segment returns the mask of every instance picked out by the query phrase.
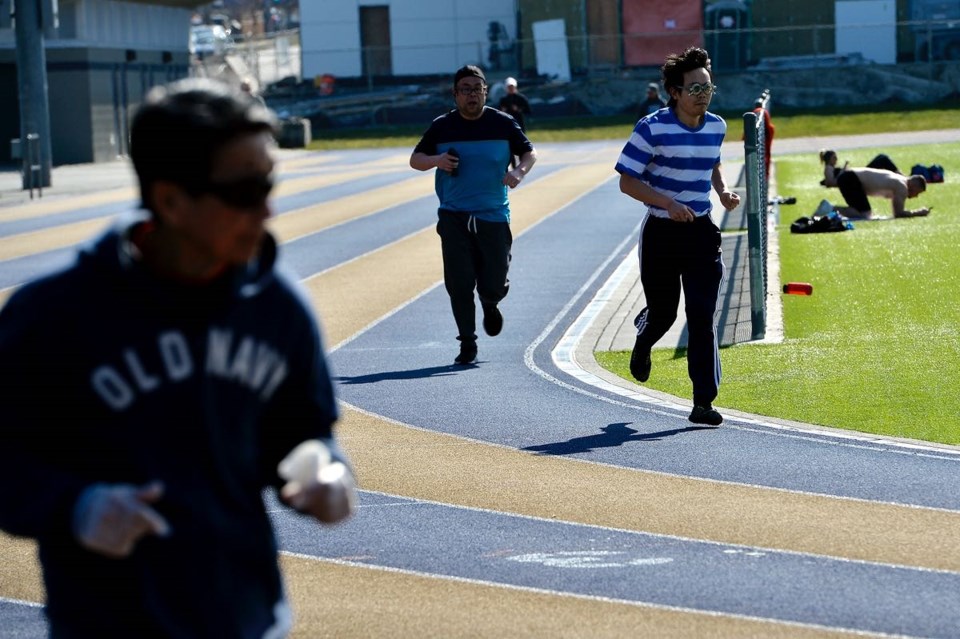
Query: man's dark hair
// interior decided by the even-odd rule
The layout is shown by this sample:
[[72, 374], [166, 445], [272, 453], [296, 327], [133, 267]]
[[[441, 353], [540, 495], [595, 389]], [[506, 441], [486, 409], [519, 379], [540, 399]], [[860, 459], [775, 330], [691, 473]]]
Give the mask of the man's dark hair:
[[[703, 68], [709, 73], [711, 82], [713, 81], [713, 77], [710, 58], [706, 50], [698, 47], [690, 47], [680, 54], [671, 54], [667, 56], [665, 63], [661, 68], [663, 85], [669, 92], [669, 88], [682, 88], [684, 83], [683, 77], [685, 73]], [[676, 100], [671, 94], [668, 106], [672, 107], [676, 106]]]
[[256, 100], [225, 83], [207, 78], [190, 78], [151, 89], [132, 121], [130, 136], [130, 155], [139, 180], [143, 207], [149, 210], [155, 209], [151, 197], [152, 185], [159, 180], [170, 181], [193, 193], [199, 193], [210, 177], [215, 156], [222, 147], [243, 135], [261, 132], [277, 133], [276, 120], [272, 112]]
[[466, 77], [476, 77], [482, 80], [485, 86], [486, 84], [486, 79], [484, 73], [478, 66], [472, 65], [465, 65], [456, 72], [454, 79], [454, 87], [456, 87], [460, 80]]

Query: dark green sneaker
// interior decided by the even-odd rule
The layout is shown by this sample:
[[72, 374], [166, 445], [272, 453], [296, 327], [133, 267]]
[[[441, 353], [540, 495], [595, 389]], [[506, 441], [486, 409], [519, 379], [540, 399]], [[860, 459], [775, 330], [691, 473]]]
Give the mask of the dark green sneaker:
[[695, 423], [717, 426], [723, 423], [723, 416], [709, 404], [705, 406], [695, 405], [689, 417], [689, 421]]

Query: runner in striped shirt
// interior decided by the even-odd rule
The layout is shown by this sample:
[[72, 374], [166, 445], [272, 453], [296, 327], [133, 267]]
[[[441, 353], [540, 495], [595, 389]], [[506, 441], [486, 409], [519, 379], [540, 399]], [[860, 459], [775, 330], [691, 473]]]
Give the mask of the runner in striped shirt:
[[635, 320], [637, 336], [631, 359], [631, 374], [642, 383], [649, 378], [651, 367], [650, 350], [675, 322], [682, 287], [685, 299], [688, 330], [688, 369], [693, 387], [693, 409], [688, 419], [695, 423], [719, 425], [724, 419], [711, 405], [718, 393], [721, 371], [716, 333], [717, 306], [725, 269], [721, 255], [719, 227], [711, 220], [710, 188], [716, 190], [723, 206], [729, 210], [739, 205], [740, 197], [727, 188], [721, 169], [720, 150], [726, 131], [726, 121], [707, 110], [715, 89], [708, 53], [693, 46], [682, 53], [669, 55], [662, 69], [663, 84], [670, 97], [669, 106], [639, 120], [616, 165], [622, 192], [648, 206], [639, 244], [641, 278], [647, 305]]

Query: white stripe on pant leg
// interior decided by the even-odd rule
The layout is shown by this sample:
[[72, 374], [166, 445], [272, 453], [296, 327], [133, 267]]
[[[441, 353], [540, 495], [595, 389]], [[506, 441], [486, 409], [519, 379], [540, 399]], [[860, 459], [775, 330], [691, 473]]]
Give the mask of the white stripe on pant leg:
[[[639, 271], [642, 279], [642, 250], [644, 233], [646, 225], [651, 216], [648, 211], [641, 222], [637, 250]], [[640, 335], [647, 326], [648, 308], [644, 308], [641, 312], [634, 320], [634, 325], [637, 331], [636, 335]]]
[[649, 313], [648, 308], [644, 308], [641, 312], [634, 320], [634, 324], [637, 330], [637, 334], [638, 336], [644, 331], [648, 324], [647, 318]]
[[714, 341], [713, 347], [714, 351], [714, 373], [715, 383], [719, 392], [719, 388], [721, 377], [721, 365], [719, 355], [719, 346], [718, 325], [721, 312], [721, 296], [727, 276], [727, 269], [721, 255], [720, 261], [721, 267], [721, 278], [717, 293], [715, 310], [713, 323]]

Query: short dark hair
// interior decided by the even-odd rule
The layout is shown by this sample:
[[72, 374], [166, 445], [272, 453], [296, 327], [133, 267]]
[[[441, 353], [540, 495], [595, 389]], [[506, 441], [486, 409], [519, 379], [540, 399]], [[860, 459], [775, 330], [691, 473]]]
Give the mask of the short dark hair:
[[454, 79], [454, 87], [456, 87], [460, 80], [466, 77], [476, 77], [482, 80], [486, 86], [486, 79], [483, 71], [477, 65], [465, 65], [456, 72]]
[[271, 111], [250, 96], [223, 82], [206, 78], [189, 78], [151, 89], [133, 119], [130, 134], [130, 155], [139, 180], [143, 208], [154, 211], [154, 204], [151, 200], [151, 187], [156, 181], [167, 180], [190, 190], [197, 190], [209, 179], [215, 155], [222, 147], [243, 135], [261, 132], [277, 133], [276, 119]]
[[[685, 73], [702, 68], [707, 69], [712, 83], [713, 77], [710, 58], [706, 50], [698, 47], [690, 47], [680, 54], [672, 54], [668, 55], [664, 64], [661, 68], [661, 73], [663, 81], [663, 86], [669, 90], [671, 87], [678, 88], [683, 86], [683, 77]], [[671, 95], [669, 103], [671, 107], [676, 106], [676, 99]]]

